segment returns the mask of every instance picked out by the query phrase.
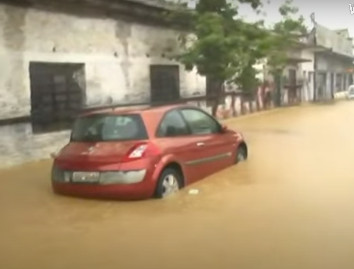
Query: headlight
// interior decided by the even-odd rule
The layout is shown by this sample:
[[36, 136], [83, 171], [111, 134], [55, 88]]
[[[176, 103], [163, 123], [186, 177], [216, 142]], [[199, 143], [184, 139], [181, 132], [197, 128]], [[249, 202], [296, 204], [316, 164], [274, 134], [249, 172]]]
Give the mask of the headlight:
[[132, 184], [142, 182], [146, 174], [146, 170], [137, 170], [135, 171], [122, 171], [106, 172], [102, 172], [100, 176], [100, 184], [106, 185], [111, 184]]

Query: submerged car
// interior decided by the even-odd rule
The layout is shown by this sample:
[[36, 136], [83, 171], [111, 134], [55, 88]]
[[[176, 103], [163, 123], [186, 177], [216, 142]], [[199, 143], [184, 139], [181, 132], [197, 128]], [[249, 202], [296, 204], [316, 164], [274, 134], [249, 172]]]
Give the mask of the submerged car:
[[59, 153], [55, 155], [52, 170], [52, 186], [55, 193], [66, 195], [93, 198], [123, 199], [136, 200], [134, 199], [163, 198], [176, 192], [183, 187], [199, 180], [218, 171], [247, 159], [248, 153], [246, 142], [241, 134], [222, 125], [208, 113], [196, 107], [188, 105], [172, 105], [174, 106], [153, 107], [124, 110], [112, 109], [86, 113], [77, 118], [73, 127], [70, 142]]

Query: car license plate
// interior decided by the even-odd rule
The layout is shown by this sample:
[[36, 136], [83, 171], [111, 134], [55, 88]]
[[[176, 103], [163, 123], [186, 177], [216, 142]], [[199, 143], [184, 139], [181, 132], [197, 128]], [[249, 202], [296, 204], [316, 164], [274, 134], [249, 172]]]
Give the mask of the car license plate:
[[97, 172], [74, 172], [72, 176], [72, 181], [76, 183], [98, 183], [99, 181], [99, 173]]

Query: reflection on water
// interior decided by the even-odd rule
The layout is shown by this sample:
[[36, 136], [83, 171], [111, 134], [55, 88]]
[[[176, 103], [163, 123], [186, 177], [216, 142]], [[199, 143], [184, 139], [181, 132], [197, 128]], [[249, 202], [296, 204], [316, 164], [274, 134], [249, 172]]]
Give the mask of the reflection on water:
[[[0, 188], [1, 237], [0, 246], [0, 269], [49, 268], [54, 269], [109, 268], [219, 268], [223, 269], [304, 268], [354, 268], [352, 253], [354, 245], [354, 213], [354, 180], [353, 151], [354, 119], [347, 116], [354, 113], [354, 104], [344, 102], [333, 106], [313, 106], [282, 110], [259, 116], [228, 121], [229, 126], [242, 131], [248, 139], [251, 160], [212, 176], [189, 187], [169, 199], [132, 202], [121, 202], [86, 200], [52, 195], [48, 179], [51, 163], [45, 162], [23, 166], [19, 168], [0, 172], [2, 184]], [[192, 195], [187, 191], [191, 188], [200, 190], [198, 194]]]

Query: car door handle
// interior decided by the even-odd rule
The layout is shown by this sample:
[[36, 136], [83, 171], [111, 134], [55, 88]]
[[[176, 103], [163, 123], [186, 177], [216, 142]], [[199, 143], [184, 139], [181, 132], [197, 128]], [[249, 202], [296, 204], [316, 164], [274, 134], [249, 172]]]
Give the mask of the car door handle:
[[206, 145], [204, 144], [206, 143], [200, 142], [196, 144], [198, 147], [202, 147]]

